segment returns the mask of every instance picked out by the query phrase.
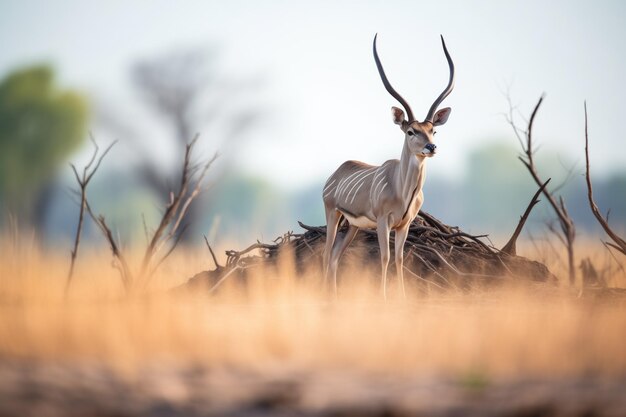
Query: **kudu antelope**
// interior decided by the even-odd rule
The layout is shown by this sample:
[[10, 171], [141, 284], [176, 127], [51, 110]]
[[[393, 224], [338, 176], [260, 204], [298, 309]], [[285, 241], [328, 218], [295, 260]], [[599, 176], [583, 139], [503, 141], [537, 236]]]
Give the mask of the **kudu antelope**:
[[[390, 255], [389, 242], [390, 231], [395, 230], [395, 261], [397, 274], [403, 294], [405, 294], [403, 275], [403, 249], [411, 223], [417, 215], [423, 203], [423, 195], [422, 188], [424, 183], [426, 158], [435, 156], [437, 146], [433, 143], [434, 127], [442, 125], [446, 122], [451, 112], [450, 108], [437, 109], [440, 104], [453, 91], [455, 75], [454, 66], [442, 36], [441, 39], [444, 53], [448, 62], [450, 74], [448, 85], [431, 106], [425, 119], [421, 122], [415, 119], [409, 105], [388, 81], [377, 53], [375, 35], [373, 43], [374, 59], [385, 88], [403, 107], [407, 115], [400, 108], [392, 107], [392, 118], [404, 134], [404, 143], [400, 160], [395, 159], [387, 161], [380, 166], [374, 166], [358, 161], [346, 161], [329, 177], [323, 190], [323, 197], [327, 226], [327, 238], [324, 253], [324, 268], [326, 279], [331, 278], [335, 294], [337, 290], [337, 269], [339, 260], [354, 238], [360, 228], [376, 229], [380, 246], [383, 294], [386, 299], [387, 269]], [[343, 217], [348, 221], [348, 230], [342, 238], [335, 242], [339, 223]]]

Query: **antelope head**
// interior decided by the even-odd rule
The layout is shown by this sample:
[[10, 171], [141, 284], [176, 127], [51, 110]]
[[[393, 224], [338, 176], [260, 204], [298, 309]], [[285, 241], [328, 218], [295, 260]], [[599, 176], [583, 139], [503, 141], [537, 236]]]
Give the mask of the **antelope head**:
[[441, 36], [442, 45], [449, 67], [450, 75], [448, 85], [432, 104], [425, 118], [421, 123], [415, 118], [409, 105], [400, 94], [396, 92], [389, 82], [385, 74], [384, 70], [377, 53], [376, 44], [376, 34], [373, 44], [373, 49], [375, 61], [381, 78], [386, 89], [402, 106], [406, 112], [406, 117], [404, 111], [397, 107], [392, 107], [392, 118], [394, 123], [400, 126], [405, 135], [405, 142], [409, 150], [418, 157], [432, 157], [436, 152], [436, 145], [432, 142], [435, 132], [434, 127], [445, 124], [451, 112], [451, 108], [448, 107], [437, 110], [442, 101], [451, 93], [454, 87], [454, 80], [455, 74], [454, 65], [446, 47], [443, 37]]

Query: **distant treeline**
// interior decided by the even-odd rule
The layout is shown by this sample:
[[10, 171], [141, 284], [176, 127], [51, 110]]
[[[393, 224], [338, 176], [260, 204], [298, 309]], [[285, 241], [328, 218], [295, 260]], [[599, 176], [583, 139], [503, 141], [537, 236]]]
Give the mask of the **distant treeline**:
[[[459, 182], [447, 181], [430, 174], [424, 187], [425, 197], [424, 209], [448, 224], [461, 226], [467, 232], [491, 234], [496, 243], [501, 243], [511, 232], [536, 189], [534, 184], [517, 158], [514, 146], [495, 144], [476, 151], [469, 157], [468, 169]], [[203, 235], [213, 231], [215, 243], [224, 242], [244, 244], [256, 239], [270, 240], [290, 230], [298, 231], [297, 221], [321, 225], [325, 222], [320, 194], [323, 180], [299, 190], [289, 192], [259, 178], [246, 177], [232, 171], [223, 173], [206, 195], [197, 201], [200, 214], [196, 223], [188, 231], [192, 236], [191, 242], [200, 242]], [[103, 174], [93, 185], [91, 191], [93, 203], [104, 213], [126, 242], [143, 238], [142, 213], [149, 224], [158, 217], [159, 199], [142, 182], [122, 173]], [[626, 171], [603, 178], [598, 175], [594, 180], [595, 199], [603, 211], [610, 209], [610, 223], [618, 230], [626, 230]], [[574, 166], [560, 191], [580, 233], [595, 234], [601, 232], [588, 207], [582, 166]], [[47, 240], [70, 239], [75, 227], [77, 207], [66, 195], [61, 184], [46, 219]], [[539, 236], [547, 233], [546, 222], [556, 221], [544, 201], [533, 211], [526, 230]], [[553, 176], [554, 187], [564, 182], [569, 167], [556, 160], [540, 160], [544, 177]], [[87, 224], [87, 239], [100, 239], [92, 225]]]

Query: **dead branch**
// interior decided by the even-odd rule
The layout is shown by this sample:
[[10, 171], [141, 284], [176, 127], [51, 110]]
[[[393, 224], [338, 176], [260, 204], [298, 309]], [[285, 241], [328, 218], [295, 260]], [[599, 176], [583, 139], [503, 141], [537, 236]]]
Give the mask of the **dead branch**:
[[[186, 216], [189, 208], [194, 199], [204, 190], [202, 187], [206, 174], [211, 166], [218, 157], [217, 153], [205, 163], [199, 176], [194, 180], [193, 178], [193, 173], [189, 175], [190, 181], [195, 181], [195, 185], [190, 193], [185, 198], [182, 207], [179, 211], [175, 221], [166, 238], [162, 240], [161, 244], [156, 246], [156, 252], [168, 241], [175, 237], [182, 221]], [[191, 170], [195, 172], [195, 168]]]
[[168, 250], [152, 267], [148, 273], [147, 277], [151, 277], [156, 271], [160, 266], [170, 255], [176, 248], [182, 239], [189, 225], [185, 224], [177, 235], [173, 243]]
[[213, 250], [210, 245], [208, 239], [206, 235], [203, 236], [207, 247], [211, 255], [213, 261], [216, 268], [219, 268], [220, 266], [220, 265]]
[[613, 241], [613, 243], [607, 242], [607, 244], [613, 247], [624, 255], [626, 255], [626, 240], [617, 235], [608, 224], [608, 213], [606, 220], [601, 214], [598, 207], [593, 198], [593, 190], [590, 173], [590, 167], [588, 145], [588, 124], [587, 107], [585, 101], [584, 105], [585, 119], [585, 140], [586, 178], [588, 199], [591, 210], [598, 222], [607, 234]]
[[626, 274], [626, 270], [622, 264], [613, 253], [610, 245], [603, 241], [603, 245], [606, 247], [607, 251], [615, 262], [617, 263], [618, 267], [622, 272], [624, 274]]
[[[100, 166], [102, 161], [117, 141], [111, 143], [98, 158], [99, 147], [90, 132], [90, 139], [94, 147], [94, 150], [90, 160], [84, 167], [82, 171], [82, 175], [79, 174], [74, 164], [70, 164], [79, 188], [77, 192], [80, 197], [79, 217], [72, 251], [69, 271], [67, 277], [65, 291], [66, 296], [72, 283], [74, 271], [75, 263], [77, 256], [81, 238], [84, 219], [84, 214], [87, 204], [86, 191], [89, 183]], [[95, 161], [97, 163], [92, 168]]]
[[[179, 188], [176, 194], [170, 192], [170, 200], [159, 223], [150, 240], [144, 254], [139, 275], [140, 284], [145, 288], [148, 284], [153, 274], [166, 258], [171, 254], [181, 241], [180, 226], [188, 211], [191, 204], [202, 191], [205, 178], [209, 169], [218, 157], [217, 153], [203, 164], [191, 164], [192, 156], [195, 145], [198, 139], [197, 134], [190, 143], [186, 144]], [[172, 242], [171, 246], [161, 257], [157, 256], [168, 242]]]
[[[139, 284], [144, 288], [161, 264], [168, 258], [178, 245], [188, 225], [181, 226], [190, 206], [194, 200], [203, 190], [203, 184], [208, 170], [217, 157], [217, 154], [203, 164], [196, 165], [191, 163], [194, 146], [198, 138], [197, 134], [192, 141], [186, 145], [179, 190], [176, 194], [170, 192], [170, 201], [165, 210], [157, 228], [149, 235], [144, 215], [142, 215], [144, 232], [146, 236], [147, 244], [139, 272], [135, 275], [114, 236], [103, 215], [96, 215], [89, 204], [86, 194], [87, 185], [99, 167], [102, 161], [115, 142], [108, 147], [98, 160], [98, 147], [93, 140], [96, 149], [90, 161], [85, 167], [81, 176], [72, 164], [72, 168], [80, 188], [81, 208], [79, 215], [79, 223], [66, 287], [70, 286], [76, 255], [78, 248], [85, 209], [96, 224], [109, 244], [114, 260], [114, 265], [119, 271], [125, 289], [128, 293]], [[169, 242], [169, 246], [166, 251], [164, 248]]]
[[[554, 192], [544, 188], [543, 193], [558, 218], [560, 229], [559, 236], [561, 236], [568, 253], [568, 259], [569, 281], [570, 285], [574, 285], [576, 274], [576, 269], [574, 259], [575, 225], [567, 210], [563, 197], [555, 198]], [[536, 116], [545, 96], [543, 94], [539, 99], [532, 112], [529, 120], [527, 129], [524, 132], [526, 142], [522, 142], [522, 149], [525, 155], [518, 158], [522, 162], [537, 185], [540, 186], [544, 183], [538, 174], [534, 159], [534, 154], [536, 150], [533, 147], [533, 126]], [[513, 128], [514, 132], [519, 139], [520, 129], [516, 127], [513, 119], [509, 116], [508, 122]]]
[[538, 190], [534, 195], [521, 218], [513, 234], [505, 246], [501, 250], [501, 251], [510, 255], [516, 255], [516, 243], [519, 236], [534, 206], [539, 202], [538, 197], [543, 191], [547, 185], [551, 181], [550, 177]]
[[224, 274], [209, 290], [209, 294], [210, 294], [214, 293], [223, 282], [230, 276], [237, 272], [239, 268], [238, 266], [234, 266], [234, 267]]
[[156, 251], [158, 245], [161, 241], [161, 239], [178, 210], [180, 204], [187, 192], [189, 186], [190, 164], [190, 157], [192, 149], [198, 138], [197, 134], [190, 143], [186, 144], [179, 190], [175, 196], [172, 191], [170, 194], [170, 200], [160, 221], [159, 225], [155, 231], [145, 252], [142, 264], [142, 268], [146, 268], [149, 262]]
[[112, 254], [119, 264], [118, 270], [120, 271], [120, 275], [125, 289], [128, 293], [132, 288], [134, 279], [133, 278], [132, 272], [127, 261], [107, 224], [103, 215], [96, 216], [87, 201], [85, 203], [86, 209], [92, 219], [101, 230], [111, 249]]
[[[544, 265], [519, 257], [506, 254], [481, 242], [478, 237], [462, 232], [456, 227], [446, 225], [427, 213], [421, 211], [409, 228], [409, 233], [404, 247], [405, 261], [404, 266], [416, 280], [416, 284], [422, 286], [426, 283], [438, 288], [470, 288], [474, 283], [481, 284], [502, 282], [504, 277], [527, 278], [533, 281], [554, 282], [555, 278]], [[305, 231], [301, 234], [289, 232], [279, 237], [272, 243], [257, 242], [240, 251], [232, 250], [226, 251], [227, 261], [225, 266], [197, 274], [187, 283], [191, 287], [200, 286], [214, 292], [228, 276], [244, 282], [249, 272], [261, 266], [276, 266], [281, 255], [285, 251], [295, 256], [296, 270], [300, 272], [321, 272], [322, 254], [326, 237], [326, 228], [306, 225], [298, 222]], [[376, 232], [372, 230], [362, 229], [346, 252], [347, 263], [362, 266], [378, 266], [379, 246]], [[340, 234], [345, 233], [346, 227], [338, 229]], [[391, 238], [391, 244], [395, 244], [395, 240]]]

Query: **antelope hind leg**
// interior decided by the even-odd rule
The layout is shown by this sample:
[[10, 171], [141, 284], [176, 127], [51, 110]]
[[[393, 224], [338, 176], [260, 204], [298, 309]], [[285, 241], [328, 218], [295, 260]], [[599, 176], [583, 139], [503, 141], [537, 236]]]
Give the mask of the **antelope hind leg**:
[[353, 240], [359, 230], [357, 226], [349, 225], [348, 229], [345, 234], [340, 240], [336, 242], [332, 250], [330, 259], [329, 272], [332, 279], [333, 286], [336, 297], [337, 291], [337, 272], [339, 261], [347, 248]]

